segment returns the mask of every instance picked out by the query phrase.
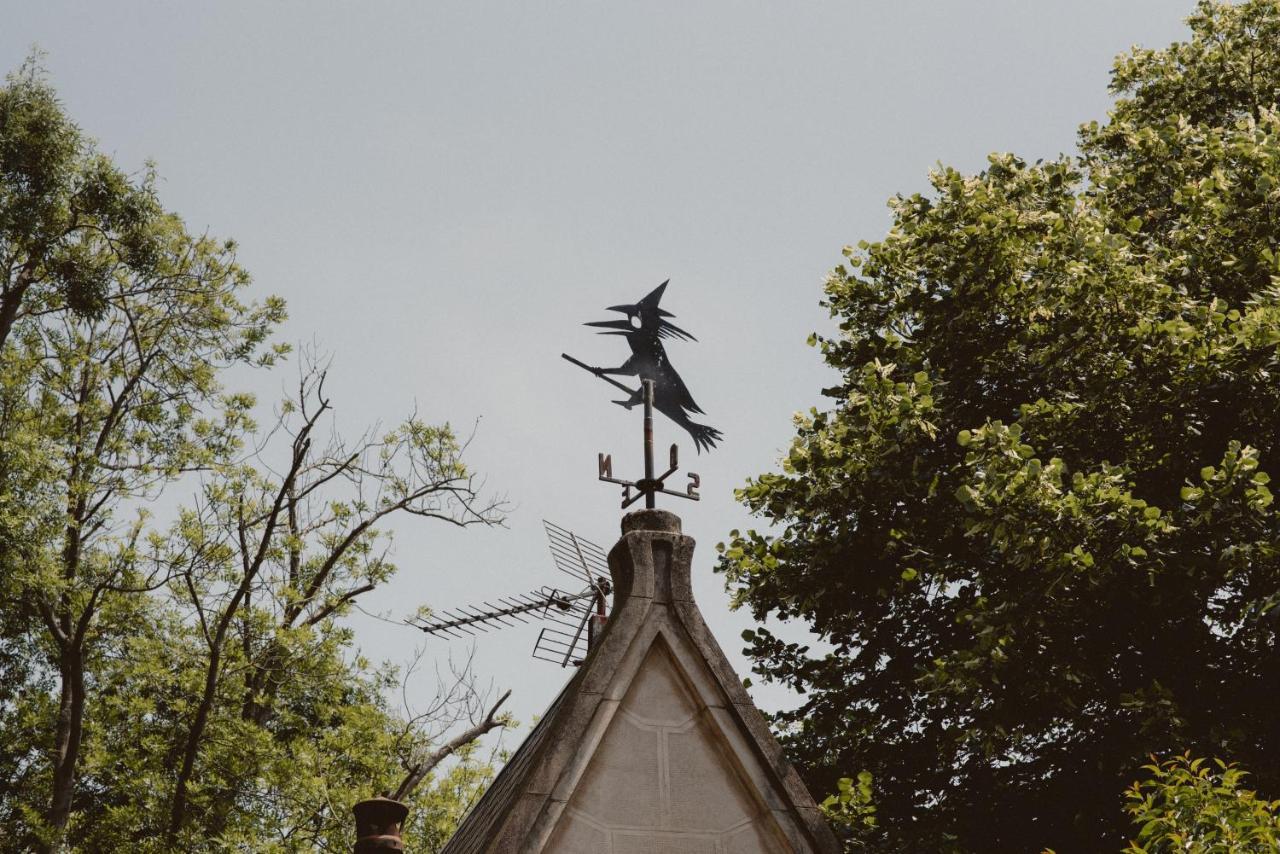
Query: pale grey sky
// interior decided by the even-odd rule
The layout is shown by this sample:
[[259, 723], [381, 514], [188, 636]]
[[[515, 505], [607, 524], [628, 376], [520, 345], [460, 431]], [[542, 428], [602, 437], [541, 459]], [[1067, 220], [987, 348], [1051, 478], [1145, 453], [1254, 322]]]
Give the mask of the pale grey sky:
[[[539, 523], [544, 516], [609, 547], [617, 536], [617, 494], [595, 480], [596, 451], [612, 451], [619, 474], [637, 470], [637, 417], [607, 403], [609, 388], [558, 358], [563, 349], [594, 363], [621, 363], [626, 345], [579, 326], [671, 279], [663, 304], [701, 343], [673, 343], [667, 350], [725, 444], [699, 459], [687, 437], [659, 417], [658, 442], [680, 441], [686, 465], [702, 473], [704, 501], [669, 503], [699, 543], [694, 570], [702, 609], [743, 676], [739, 636], [749, 617], [729, 611], [721, 577], [712, 575], [715, 542], [750, 521], [730, 493], [749, 476], [772, 468], [790, 439], [792, 413], [820, 402], [819, 389], [833, 380], [804, 338], [829, 324], [819, 306], [822, 279], [845, 245], [885, 233], [888, 196], [925, 189], [927, 172], [937, 161], [976, 171], [990, 151], [1013, 151], [1031, 160], [1073, 150], [1076, 125], [1105, 115], [1110, 60], [1134, 42], [1157, 48], [1182, 35], [1192, 0], [860, 0], [856, 2], [126, 2], [6, 2], [0, 19], [0, 64], [12, 70], [36, 43], [72, 116], [127, 168], [157, 161], [164, 200], [194, 228], [236, 238], [259, 295], [280, 294], [291, 306], [285, 340], [317, 343], [336, 357], [329, 384], [341, 425], [352, 434], [375, 419], [391, 424], [412, 409], [466, 429], [481, 418], [469, 461], [514, 503], [507, 530], [453, 530], [409, 520], [396, 528], [399, 574], [367, 607], [401, 615], [424, 603], [442, 607], [530, 589], [555, 580]], [[516, 690], [510, 706], [525, 722], [542, 711], [569, 674], [528, 657], [537, 630], [527, 627], [480, 637], [475, 666], [498, 686]], [[357, 640], [371, 658], [403, 660], [421, 638], [416, 632], [358, 617]], [[288, 366], [252, 383], [267, 404], [293, 374]], [[783, 690], [757, 685], [753, 694], [766, 710], [792, 701]], [[466, 655], [466, 646], [433, 641], [427, 655]]]

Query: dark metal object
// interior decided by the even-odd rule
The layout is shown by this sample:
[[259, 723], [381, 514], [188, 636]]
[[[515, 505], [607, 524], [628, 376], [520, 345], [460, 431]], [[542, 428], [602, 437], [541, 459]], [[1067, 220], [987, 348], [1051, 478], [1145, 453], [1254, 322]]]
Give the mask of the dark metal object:
[[550, 619], [560, 627], [544, 626], [535, 642], [533, 657], [565, 666], [581, 664], [590, 650], [606, 619], [608, 597], [612, 590], [605, 553], [601, 548], [569, 531], [544, 520], [553, 558], [558, 569], [587, 586], [575, 600], [572, 615], [564, 615], [565, 619]]
[[541, 629], [531, 654], [535, 658], [565, 667], [582, 663], [590, 649], [594, 647], [596, 638], [606, 618], [605, 611], [606, 596], [611, 588], [606, 584], [602, 589], [593, 590], [578, 600], [583, 605], [574, 612], [579, 616], [574, 621], [551, 618], [550, 621], [560, 627], [547, 626]]
[[646, 509], [654, 509], [656, 494], [660, 493], [699, 501], [700, 476], [692, 472], [686, 473], [690, 481], [683, 493], [665, 488], [665, 481], [678, 470], [678, 447], [672, 443], [669, 452], [669, 468], [660, 476], [654, 476], [652, 412], [654, 396], [654, 381], [643, 378], [641, 391], [644, 408], [644, 478], [637, 481], [630, 481], [613, 477], [611, 455], [598, 454], [598, 480], [623, 486], [623, 496], [621, 507], [625, 509], [641, 497], [645, 498]]
[[609, 576], [607, 553], [600, 546], [566, 529], [544, 520], [544, 529], [547, 535], [550, 549], [556, 568], [575, 580], [589, 582], [596, 576]]
[[404, 851], [401, 829], [408, 812], [407, 805], [383, 796], [358, 802], [353, 808], [356, 822], [356, 839], [354, 854], [381, 854]]
[[612, 591], [606, 555], [601, 547], [567, 530], [544, 520], [553, 560], [558, 570], [570, 576], [581, 588], [575, 594], [548, 585], [532, 592], [498, 598], [498, 603], [484, 602], [481, 607], [470, 606], [443, 611], [441, 615], [413, 624], [425, 633], [453, 637], [459, 637], [526, 622], [531, 618], [549, 623], [539, 632], [532, 656], [564, 666], [580, 664], [591, 648], [606, 618], [608, 599]]
[[474, 635], [474, 630], [486, 631], [495, 624], [503, 626], [515, 625], [513, 621], [526, 622], [525, 614], [545, 619], [552, 607], [562, 611], [569, 611], [576, 600], [591, 597], [591, 591], [574, 594], [569, 594], [552, 587], [544, 587], [533, 592], [500, 598], [501, 606], [485, 601], [482, 609], [470, 606], [442, 612], [446, 619], [429, 619], [415, 625], [427, 634], [443, 634], [459, 638], [462, 633]]
[[[722, 433], [715, 428], [692, 421], [689, 414], [700, 414], [704, 411], [697, 405], [666, 353], [662, 339], [696, 340], [692, 335], [665, 319], [674, 316], [658, 306], [669, 280], [664, 282], [636, 304], [611, 306], [608, 310], [626, 314], [628, 319], [591, 322], [585, 325], [608, 329], [600, 334], [625, 336], [633, 354], [618, 368], [592, 367], [566, 354], [562, 357], [626, 392], [629, 397], [614, 402], [629, 409], [643, 402], [643, 381], [651, 381], [654, 385], [651, 405], [689, 433], [699, 453], [704, 449], [710, 450], [722, 439]], [[641, 389], [633, 389], [613, 379], [611, 375], [637, 376], [642, 382]]]

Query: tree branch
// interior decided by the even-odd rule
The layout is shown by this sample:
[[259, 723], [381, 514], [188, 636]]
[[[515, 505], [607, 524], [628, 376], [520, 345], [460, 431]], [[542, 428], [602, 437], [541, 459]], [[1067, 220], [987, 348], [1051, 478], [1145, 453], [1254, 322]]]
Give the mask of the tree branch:
[[506, 726], [507, 721], [497, 718], [497, 712], [511, 694], [510, 688], [497, 701], [482, 721], [465, 730], [430, 753], [409, 771], [392, 796], [396, 800], [403, 800], [417, 788], [434, 768], [451, 755], [494, 729]]

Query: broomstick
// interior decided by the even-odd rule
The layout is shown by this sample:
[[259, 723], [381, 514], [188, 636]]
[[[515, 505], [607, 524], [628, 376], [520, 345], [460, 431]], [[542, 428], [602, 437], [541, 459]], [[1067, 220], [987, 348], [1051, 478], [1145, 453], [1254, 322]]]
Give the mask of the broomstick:
[[625, 392], [633, 398], [638, 396], [639, 392], [628, 387], [624, 384], [604, 374], [602, 369], [590, 366], [565, 353], [562, 353], [562, 358], [584, 369], [621, 390]]

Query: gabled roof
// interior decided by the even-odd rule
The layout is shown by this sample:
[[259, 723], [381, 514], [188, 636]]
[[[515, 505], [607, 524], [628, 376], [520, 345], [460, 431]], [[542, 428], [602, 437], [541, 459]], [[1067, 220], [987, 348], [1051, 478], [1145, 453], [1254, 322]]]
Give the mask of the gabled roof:
[[580, 668], [556, 698], [517, 750], [509, 759], [481, 798], [468, 812], [451, 838], [442, 850], [440, 854], [474, 854], [485, 850], [484, 843], [491, 835], [495, 824], [501, 823], [512, 804], [519, 799], [521, 784], [541, 745], [545, 740], [566, 697], [573, 691], [584, 673]]
[[614, 580], [614, 609], [595, 648], [448, 843], [441, 854], [663, 851], [720, 854], [744, 852], [837, 852], [840, 848], [802, 782], [785, 758], [693, 602], [689, 574], [695, 541], [681, 534], [679, 519], [666, 511], [646, 510], [630, 514], [623, 519], [623, 535], [608, 557]]

